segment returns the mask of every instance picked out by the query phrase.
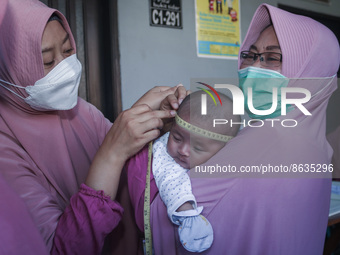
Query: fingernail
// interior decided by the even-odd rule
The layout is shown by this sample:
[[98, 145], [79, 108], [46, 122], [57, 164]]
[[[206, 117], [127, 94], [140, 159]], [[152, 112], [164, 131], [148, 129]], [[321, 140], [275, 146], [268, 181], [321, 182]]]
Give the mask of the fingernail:
[[172, 110], [171, 109], [170, 113], [173, 117], [174, 116], [176, 115], [176, 111]]
[[180, 105], [183, 101], [183, 99], [179, 99], [179, 103]]
[[177, 87], [182, 86], [184, 85], [180, 83], [180, 84], [177, 85]]
[[179, 105], [180, 104], [174, 103], [173, 106], [174, 109], [178, 109]]

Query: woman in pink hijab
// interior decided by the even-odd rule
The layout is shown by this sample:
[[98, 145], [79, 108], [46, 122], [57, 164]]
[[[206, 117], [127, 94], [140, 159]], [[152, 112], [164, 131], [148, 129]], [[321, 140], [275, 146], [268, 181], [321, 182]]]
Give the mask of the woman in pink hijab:
[[[242, 166], [288, 166], [300, 165], [302, 174], [292, 173], [248, 175], [242, 173], [214, 175], [200, 173], [196, 174], [199, 178], [192, 178], [192, 188], [198, 204], [204, 206], [203, 214], [210, 222], [214, 231], [214, 241], [211, 248], [201, 254], [255, 255], [290, 254], [298, 255], [303, 254], [322, 254], [328, 218], [331, 186], [331, 174], [327, 173], [320, 174], [307, 172], [308, 168], [319, 164], [328, 167], [331, 162], [332, 151], [325, 137], [325, 125], [326, 109], [329, 98], [337, 86], [336, 77], [340, 59], [339, 43], [333, 33], [323, 25], [309, 18], [292, 14], [263, 3], [255, 13], [240, 51], [247, 51], [239, 63], [241, 77], [247, 80], [251, 71], [268, 73], [268, 69], [275, 70], [275, 76], [289, 78], [288, 88], [297, 87], [307, 89], [311, 94], [310, 100], [302, 105], [313, 115], [306, 115], [297, 107], [289, 109], [287, 115], [276, 114], [275, 118], [280, 121], [273, 127], [271, 121], [264, 121], [264, 125], [258, 128], [246, 127], [220, 151], [206, 163], [207, 166], [230, 165], [240, 170]], [[155, 254], [190, 254], [180, 244], [176, 229], [167, 218], [166, 207], [157, 195], [151, 206], [151, 222]], [[299, 124], [295, 127], [285, 128], [279, 122], [285, 119], [293, 119]], [[273, 64], [268, 63], [272, 61], [271, 54], [260, 54], [264, 52], [275, 52], [274, 56], [283, 56], [275, 59]], [[216, 178], [202, 178], [207, 176]]]
[[[113, 125], [92, 105], [79, 98], [77, 94], [81, 70], [81, 66], [76, 57], [76, 46], [68, 24], [64, 16], [56, 10], [49, 8], [37, 0], [9, 0], [5, 17], [0, 29], [0, 171], [10, 185], [26, 203], [45, 242], [49, 251], [53, 254], [98, 254], [102, 249], [105, 237], [116, 227], [123, 214], [123, 208], [115, 200], [121, 171], [125, 161], [151, 140], [157, 137], [162, 126], [161, 119], [174, 116], [171, 110], [153, 111], [150, 107], [159, 108], [161, 100], [177, 90], [182, 99], [185, 95], [185, 89], [181, 87], [153, 89], [138, 101], [138, 105], [120, 114]], [[7, 206], [15, 206], [9, 201]]]

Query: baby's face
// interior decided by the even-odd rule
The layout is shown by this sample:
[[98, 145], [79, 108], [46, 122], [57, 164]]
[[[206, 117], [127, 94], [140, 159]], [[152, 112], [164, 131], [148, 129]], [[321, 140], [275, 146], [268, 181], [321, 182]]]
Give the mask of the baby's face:
[[190, 169], [205, 162], [209, 159], [215, 154], [222, 148], [224, 147], [225, 143], [207, 138], [202, 136], [191, 133], [187, 130], [181, 127], [174, 123], [170, 133], [167, 145], [167, 150], [170, 156], [173, 157], [176, 162], [184, 168]]

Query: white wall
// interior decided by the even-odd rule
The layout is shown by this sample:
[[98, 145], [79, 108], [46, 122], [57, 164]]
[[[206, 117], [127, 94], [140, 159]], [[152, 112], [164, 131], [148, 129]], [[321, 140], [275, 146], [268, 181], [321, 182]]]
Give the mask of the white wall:
[[149, 5], [148, 0], [130, 0], [128, 1], [118, 0], [119, 30], [119, 44], [121, 55], [122, 100], [124, 109], [130, 107], [141, 95], [154, 86], [161, 85], [173, 86], [180, 83], [189, 88], [190, 84], [190, 78], [203, 77], [228, 77], [236, 74], [237, 70], [237, 60], [224, 60], [216, 59], [198, 58], [196, 54], [195, 15], [195, 7], [194, 0], [182, 0], [182, 13], [183, 29], [177, 29], [153, 27], [149, 26]]
[[[149, 26], [149, 4], [148, 0], [118, 0], [119, 48], [120, 46], [123, 109], [127, 109], [142, 95], [152, 87], [160, 85], [173, 86], [181, 82], [189, 90], [191, 78], [216, 78], [237, 77], [237, 61], [233, 60], [202, 58], [198, 58], [196, 54], [195, 9], [195, 0], [182, 0], [182, 13], [183, 29], [177, 29], [153, 27]], [[312, 0], [269, 0], [265, 2], [275, 6], [279, 3], [298, 8], [320, 13], [324, 13], [330, 15], [340, 17], [340, 0], [332, 0], [330, 5], [317, 3]], [[259, 0], [240, 0], [241, 16], [241, 33], [242, 39], [244, 38], [253, 15], [256, 9], [263, 1]], [[331, 131], [340, 124], [340, 92], [339, 90], [332, 96], [327, 113], [327, 131]]]
[[[159, 85], [173, 86], [180, 83], [190, 88], [190, 78], [216, 78], [237, 77], [237, 60], [227, 60], [203, 58], [198, 58], [196, 54], [195, 11], [195, 0], [182, 0], [182, 15], [183, 29], [176, 29], [153, 27], [149, 26], [149, 4], [148, 0], [118, 0], [119, 48], [120, 46], [122, 93], [123, 109], [127, 109], [143, 94], [152, 87]], [[316, 12], [323, 13], [334, 16], [340, 16], [340, 0], [332, 0], [331, 5], [320, 4], [309, 0], [268, 0], [267, 3], [275, 6], [279, 3]], [[241, 34], [243, 39], [246, 33], [252, 17], [256, 9], [263, 1], [259, 0], [240, 0], [241, 16]], [[331, 111], [333, 115], [340, 116], [340, 107]]]

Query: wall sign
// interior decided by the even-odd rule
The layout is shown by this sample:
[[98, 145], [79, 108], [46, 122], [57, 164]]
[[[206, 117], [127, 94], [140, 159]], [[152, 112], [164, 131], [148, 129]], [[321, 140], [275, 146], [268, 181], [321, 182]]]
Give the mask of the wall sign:
[[150, 6], [150, 26], [155, 26], [173, 28], [182, 29], [182, 17], [181, 4], [181, 0], [149, 0]]

